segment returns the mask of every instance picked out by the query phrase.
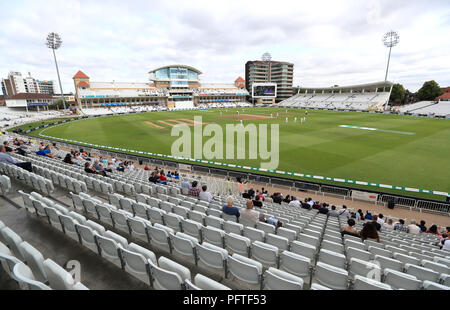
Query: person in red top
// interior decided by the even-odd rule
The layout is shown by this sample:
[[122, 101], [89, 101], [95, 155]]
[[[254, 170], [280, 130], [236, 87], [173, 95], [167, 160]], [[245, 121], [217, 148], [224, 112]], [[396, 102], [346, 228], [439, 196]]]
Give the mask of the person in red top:
[[159, 176], [159, 179], [162, 184], [167, 184], [167, 178], [165, 176], [164, 172], [161, 172]]

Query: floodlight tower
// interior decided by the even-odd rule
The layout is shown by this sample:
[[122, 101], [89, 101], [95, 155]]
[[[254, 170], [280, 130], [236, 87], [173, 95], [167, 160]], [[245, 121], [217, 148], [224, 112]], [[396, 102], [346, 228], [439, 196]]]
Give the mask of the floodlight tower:
[[[385, 84], [386, 85], [388, 72], [390, 60], [391, 52], [392, 47], [397, 45], [399, 42], [399, 37], [398, 33], [392, 30], [386, 33], [385, 33], [382, 40], [385, 46], [390, 48], [389, 49], [389, 53], [386, 71], [385, 78], [385, 83], [384, 87], [383, 88], [385, 91]], [[387, 109], [387, 105], [389, 100], [388, 99], [385, 105], [385, 110]]]
[[64, 110], [66, 110], [66, 105], [64, 95], [60, 78], [59, 70], [56, 58], [55, 51], [57, 49], [61, 46], [62, 42], [61, 37], [56, 33], [52, 32], [48, 34], [46, 44], [48, 48], [52, 49], [56, 67], [58, 79], [59, 82], [61, 95], [64, 107]]
[[271, 58], [272, 58], [270, 53], [267, 52], [262, 55], [262, 61], [266, 62], [267, 68], [266, 82], [270, 82], [270, 64]]

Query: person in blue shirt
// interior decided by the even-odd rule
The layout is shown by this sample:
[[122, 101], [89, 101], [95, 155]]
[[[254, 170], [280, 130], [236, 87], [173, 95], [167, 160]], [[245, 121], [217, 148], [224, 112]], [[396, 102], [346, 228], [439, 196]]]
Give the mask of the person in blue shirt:
[[235, 206], [233, 206], [234, 200], [233, 196], [228, 196], [226, 202], [227, 200], [227, 205], [223, 206], [222, 210], [225, 214], [230, 215], [235, 215], [237, 219], [241, 216], [240, 215], [239, 208], [238, 208]]
[[373, 217], [372, 216], [370, 212], [368, 211], [366, 211], [365, 219], [368, 220], [372, 220]]

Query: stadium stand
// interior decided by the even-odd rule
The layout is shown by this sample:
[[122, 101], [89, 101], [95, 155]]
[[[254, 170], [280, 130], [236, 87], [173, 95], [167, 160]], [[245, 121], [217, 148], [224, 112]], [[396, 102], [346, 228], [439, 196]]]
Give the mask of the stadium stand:
[[[67, 241], [85, 248], [105, 263], [113, 263], [115, 272], [129, 274], [150, 289], [300, 289], [450, 289], [450, 252], [439, 249], [435, 244], [441, 240], [433, 233], [411, 234], [398, 230], [382, 230], [378, 233], [382, 242], [341, 234], [341, 228], [347, 224], [347, 216], [328, 216], [313, 209], [308, 210], [283, 203], [279, 204], [265, 202], [260, 211], [268, 218], [273, 216], [285, 224], [280, 228], [263, 222], [251, 223], [227, 217], [221, 210], [229, 193], [226, 182], [200, 178], [201, 185], [206, 184], [215, 195], [215, 200], [207, 202], [185, 194], [180, 182], [196, 180], [191, 176], [186, 175], [165, 185], [149, 183], [150, 171], [139, 168], [123, 172], [113, 171], [106, 176], [88, 174], [81, 168], [86, 160], [76, 160], [80, 166], [66, 164], [60, 160], [30, 154], [26, 157], [13, 153], [15, 158], [33, 162], [33, 173], [0, 162], [1, 194], [6, 198], [14, 196], [13, 186], [21, 198], [15, 200], [23, 210], [39, 219], [34, 225], [48, 225], [55, 234], [64, 234]], [[67, 272], [50, 259], [43, 259], [46, 253], [38, 254], [4, 223], [0, 221], [0, 259], [8, 275], [25, 289], [87, 289], [84, 285], [68, 279]], [[234, 206], [245, 208], [246, 199], [234, 192]], [[368, 224], [366, 220], [357, 220], [356, 227], [358, 231]], [[30, 151], [38, 149], [36, 145], [30, 147]], [[44, 242], [51, 242], [51, 236]]]

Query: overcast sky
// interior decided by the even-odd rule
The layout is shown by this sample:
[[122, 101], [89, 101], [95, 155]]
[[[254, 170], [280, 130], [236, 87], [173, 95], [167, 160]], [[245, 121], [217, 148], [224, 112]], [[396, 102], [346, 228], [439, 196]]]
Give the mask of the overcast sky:
[[313, 86], [349, 85], [383, 80], [389, 50], [382, 43], [382, 34], [392, 29], [400, 33], [400, 43], [393, 49], [388, 79], [415, 91], [427, 80], [435, 79], [442, 87], [450, 85], [450, 1], [376, 0], [321, 1], [245, 0], [123, 1], [48, 0], [42, 1], [0, 0], [0, 77], [6, 77], [10, 70], [21, 71], [25, 76], [29, 71], [35, 79], [58, 80], [51, 52], [44, 44], [46, 35], [53, 30], [62, 36], [63, 44], [57, 52], [64, 92], [74, 92], [72, 77], [80, 69], [95, 81], [125, 81], [148, 82], [148, 71], [160, 66], [177, 63], [190, 65], [202, 71], [201, 80], [205, 82], [232, 82], [239, 76], [244, 77], [245, 61], [260, 59], [263, 52], [269, 52], [274, 60], [294, 62], [294, 85]]

